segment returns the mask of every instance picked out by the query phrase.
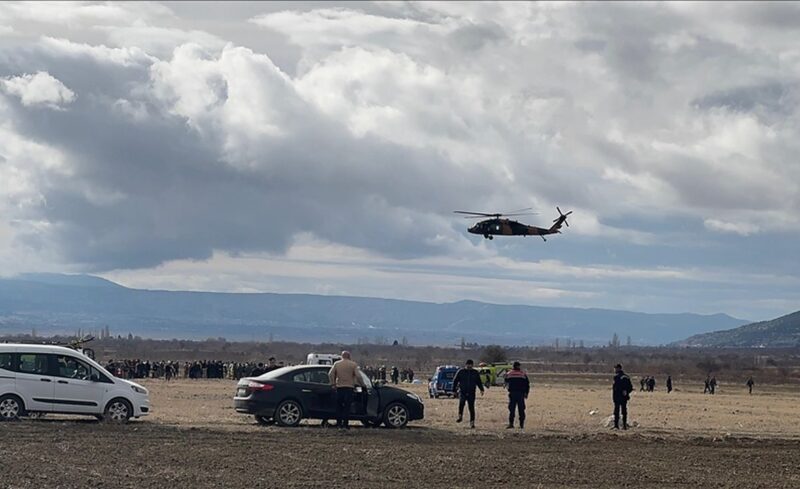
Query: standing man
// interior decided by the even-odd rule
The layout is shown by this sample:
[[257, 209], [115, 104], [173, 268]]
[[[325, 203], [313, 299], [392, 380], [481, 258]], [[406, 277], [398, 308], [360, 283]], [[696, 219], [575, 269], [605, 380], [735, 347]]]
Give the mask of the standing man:
[[717, 385], [717, 381], [715, 377], [715, 376], [711, 378], [709, 385], [710, 390], [710, 394], [715, 394], [715, 390]]
[[673, 385], [671, 375], [668, 375], [666, 382], [666, 386], [668, 394], [673, 390]]
[[752, 395], [753, 385], [754, 387], [754, 381], [752, 377], [753, 376], [749, 377], [746, 383], [749, 389], [749, 394]]
[[506, 373], [504, 382], [509, 394], [509, 420], [507, 429], [513, 429], [514, 425], [515, 410], [518, 410], [519, 416], [519, 428], [524, 430], [524, 423], [526, 418], [525, 411], [525, 401], [529, 395], [530, 387], [530, 383], [526, 372], [521, 369], [520, 361], [514, 361], [512, 370]]
[[475, 428], [475, 408], [476, 388], [480, 389], [482, 397], [484, 394], [484, 388], [478, 371], [474, 369], [474, 362], [469, 358], [465, 363], [465, 367], [458, 370], [453, 381], [453, 390], [459, 392], [459, 402], [457, 424], [463, 420], [463, 414], [465, 403], [468, 407], [470, 416], [470, 428]]
[[332, 385], [336, 392], [336, 409], [337, 427], [340, 429], [349, 429], [349, 417], [355, 384], [362, 385], [362, 381], [358, 374], [358, 367], [356, 363], [351, 360], [351, 355], [349, 351], [343, 351], [341, 354], [341, 360], [335, 362], [329, 371], [329, 378]]
[[628, 430], [627, 417], [627, 403], [630, 398], [630, 394], [633, 388], [630, 378], [624, 372], [620, 363], [615, 366], [615, 375], [613, 380], [612, 397], [614, 404], [614, 429], [619, 429], [619, 424], [620, 410], [622, 414], [623, 430]]
[[398, 384], [399, 376], [399, 371], [397, 367], [396, 366], [392, 366], [391, 371], [391, 379], [392, 383], [396, 385]]
[[275, 357], [270, 357], [268, 360], [268, 364], [264, 368], [264, 373], [265, 373], [281, 368], [277, 365]]

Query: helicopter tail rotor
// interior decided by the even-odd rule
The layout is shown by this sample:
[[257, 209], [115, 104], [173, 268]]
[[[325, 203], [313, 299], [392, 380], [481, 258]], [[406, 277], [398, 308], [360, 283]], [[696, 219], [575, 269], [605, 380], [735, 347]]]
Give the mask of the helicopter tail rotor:
[[554, 224], [551, 228], [551, 231], [556, 232], [561, 228], [562, 224], [565, 224], [568, 228], [569, 226], [567, 219], [568, 217], [574, 211], [569, 211], [564, 214], [557, 205], [557, 210], [559, 213], [559, 217], [553, 220]]

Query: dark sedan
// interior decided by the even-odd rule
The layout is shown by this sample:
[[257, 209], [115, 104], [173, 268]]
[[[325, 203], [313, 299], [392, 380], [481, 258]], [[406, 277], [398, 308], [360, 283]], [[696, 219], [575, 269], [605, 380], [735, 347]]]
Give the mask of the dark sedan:
[[[328, 377], [329, 366], [303, 365], [281, 368], [257, 377], [244, 378], [239, 381], [234, 398], [234, 405], [237, 412], [254, 415], [258, 423], [267, 424], [274, 422], [282, 426], [297, 426], [302, 419], [335, 419], [336, 396]], [[382, 423], [391, 428], [402, 428], [410, 421], [423, 419], [424, 407], [421, 398], [415, 394], [388, 385], [374, 384], [360, 371], [359, 376], [366, 387], [356, 387], [351, 408], [351, 419], [358, 420], [368, 426], [376, 426]]]

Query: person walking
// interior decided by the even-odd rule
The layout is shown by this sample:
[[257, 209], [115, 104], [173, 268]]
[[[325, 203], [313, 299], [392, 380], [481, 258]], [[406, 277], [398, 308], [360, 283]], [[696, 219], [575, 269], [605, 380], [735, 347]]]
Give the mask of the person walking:
[[613, 379], [612, 394], [612, 398], [614, 405], [614, 429], [619, 429], [620, 411], [622, 415], [623, 430], [628, 430], [627, 417], [627, 403], [630, 398], [630, 394], [633, 389], [632, 383], [629, 377], [623, 371], [621, 364], [615, 365], [615, 375]]
[[525, 409], [526, 409], [525, 402], [529, 394], [530, 388], [530, 383], [526, 372], [522, 370], [520, 362], [514, 361], [512, 370], [506, 373], [504, 382], [508, 391], [509, 399], [509, 418], [507, 429], [513, 429], [514, 425], [515, 411], [518, 411], [519, 428], [524, 430], [524, 423], [526, 418]]
[[358, 367], [356, 363], [351, 360], [351, 355], [349, 351], [343, 351], [341, 354], [341, 359], [334, 363], [329, 371], [329, 376], [330, 382], [336, 391], [336, 411], [337, 427], [341, 430], [349, 430], [349, 418], [354, 389], [357, 384], [363, 386], [362, 381], [358, 374]]
[[667, 393], [670, 394], [673, 389], [673, 384], [671, 376], [672, 375], [668, 375], [666, 382]]
[[470, 419], [470, 428], [475, 428], [475, 409], [476, 389], [480, 389], [482, 397], [484, 394], [484, 387], [479, 374], [474, 368], [474, 362], [469, 358], [465, 363], [465, 367], [458, 370], [453, 381], [453, 389], [459, 393], [459, 402], [457, 423], [462, 422], [465, 403], [469, 409]]
[[717, 381], [715, 377], [716, 376], [712, 377], [709, 383], [710, 393], [710, 394], [714, 395], [715, 393], [716, 388], [717, 384]]
[[753, 385], [754, 387], [754, 381], [752, 377], [753, 376], [749, 377], [746, 383], [746, 386], [747, 384], [749, 390], [749, 394], [752, 395]]

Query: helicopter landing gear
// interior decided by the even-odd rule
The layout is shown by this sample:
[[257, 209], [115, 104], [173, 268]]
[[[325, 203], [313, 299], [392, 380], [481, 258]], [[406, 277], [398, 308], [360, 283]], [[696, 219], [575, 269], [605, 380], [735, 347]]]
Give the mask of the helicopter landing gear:
[[493, 240], [493, 236], [488, 234], [484, 234], [484, 238], [486, 239]]

